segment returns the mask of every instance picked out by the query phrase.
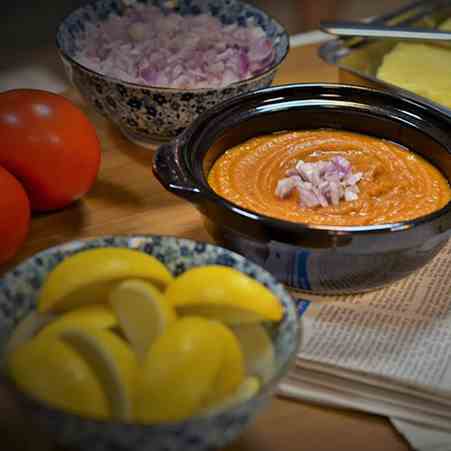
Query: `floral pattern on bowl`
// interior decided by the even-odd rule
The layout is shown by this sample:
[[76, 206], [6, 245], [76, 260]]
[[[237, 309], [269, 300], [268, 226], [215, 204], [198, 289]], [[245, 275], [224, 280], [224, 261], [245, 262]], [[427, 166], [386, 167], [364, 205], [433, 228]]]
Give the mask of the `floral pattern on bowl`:
[[132, 424], [86, 419], [40, 403], [19, 392], [8, 379], [4, 381], [40, 428], [50, 433], [58, 443], [82, 450], [99, 451], [196, 451], [225, 446], [237, 437], [248, 423], [252, 420], [274, 391], [278, 382], [293, 362], [299, 342], [299, 330], [296, 308], [289, 294], [268, 272], [238, 254], [217, 246], [189, 240], [170, 237], [152, 236], [116, 236], [83, 241], [75, 241], [40, 252], [6, 274], [0, 281], [0, 363], [6, 343], [16, 324], [27, 314], [35, 309], [37, 293], [48, 272], [67, 256], [86, 249], [106, 246], [127, 247], [141, 250], [156, 257], [166, 265], [175, 276], [191, 267], [208, 264], [220, 264], [233, 267], [257, 279], [277, 295], [284, 308], [283, 320], [270, 330], [275, 350], [275, 368], [272, 376], [255, 397], [245, 402], [207, 416], [197, 417], [181, 422], [156, 425]]
[[110, 13], [121, 14], [122, 0], [98, 0], [73, 12], [60, 24], [57, 35], [57, 45], [68, 76], [84, 97], [96, 110], [114, 122], [131, 141], [146, 146], [155, 142], [171, 140], [189, 126], [198, 115], [224, 100], [237, 95], [269, 86], [272, 82], [278, 67], [288, 53], [289, 45], [288, 35], [281, 25], [261, 10], [238, 0], [178, 0], [171, 2], [164, 0], [128, 0], [127, 5], [138, 2], [157, 6], [166, 11], [174, 11], [184, 16], [205, 13], [218, 17], [225, 24], [237, 23], [242, 24], [250, 18], [263, 29], [267, 37], [271, 40], [276, 51], [275, 61], [265, 72], [255, 77], [240, 81], [219, 89], [202, 89], [188, 90], [146, 86], [121, 81], [95, 72], [76, 62], [77, 44], [77, 36], [84, 31], [87, 22], [94, 23], [106, 19]]

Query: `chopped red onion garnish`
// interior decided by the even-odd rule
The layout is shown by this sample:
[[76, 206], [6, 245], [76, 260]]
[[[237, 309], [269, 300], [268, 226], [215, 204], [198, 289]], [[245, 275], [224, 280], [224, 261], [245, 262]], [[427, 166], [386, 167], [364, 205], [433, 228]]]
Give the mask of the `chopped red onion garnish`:
[[301, 206], [310, 207], [314, 207], [319, 206], [326, 207], [331, 204], [335, 206], [339, 204], [340, 200], [348, 201], [354, 201], [358, 199], [360, 190], [357, 184], [361, 179], [363, 175], [360, 171], [353, 174], [350, 162], [342, 156], [337, 156], [328, 161], [319, 161], [312, 163], [306, 162], [299, 160], [294, 168], [287, 171], [287, 177], [278, 181], [275, 193], [279, 198], [284, 198], [291, 194], [293, 189], [297, 189], [299, 193]]
[[274, 62], [275, 52], [271, 40], [267, 38], [262, 28], [255, 25], [250, 18], [246, 26], [240, 26], [236, 24], [223, 25], [219, 19], [206, 14], [184, 17], [175, 13], [165, 15], [155, 6], [137, 4], [132, 8], [128, 8], [122, 16], [112, 15], [106, 20], [95, 25], [88, 23], [85, 30], [78, 43], [79, 53], [75, 56], [78, 62], [95, 71], [129, 82], [147, 85], [187, 89], [223, 87], [231, 83], [243, 80], [264, 72]]

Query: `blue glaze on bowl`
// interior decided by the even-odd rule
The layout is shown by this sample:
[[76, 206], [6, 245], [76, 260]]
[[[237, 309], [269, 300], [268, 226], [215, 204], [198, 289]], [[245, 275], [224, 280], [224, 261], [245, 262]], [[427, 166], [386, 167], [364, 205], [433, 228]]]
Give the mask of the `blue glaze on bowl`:
[[100, 421], [83, 418], [48, 406], [22, 394], [8, 380], [6, 383], [37, 424], [44, 430], [49, 431], [58, 443], [83, 450], [96, 451], [195, 451], [225, 446], [237, 437], [270, 397], [281, 377], [286, 373], [296, 354], [299, 342], [299, 332], [296, 308], [290, 295], [268, 272], [238, 254], [217, 246], [179, 238], [156, 236], [119, 236], [99, 238], [87, 241], [75, 241], [40, 252], [6, 274], [0, 281], [0, 356], [2, 356], [7, 341], [16, 324], [27, 314], [36, 308], [36, 300], [39, 289], [48, 272], [66, 257], [77, 252], [91, 248], [110, 246], [138, 249], [156, 257], [166, 265], [175, 276], [192, 267], [207, 264], [221, 264], [233, 267], [253, 277], [269, 288], [279, 299], [284, 309], [282, 322], [272, 326], [271, 331], [275, 352], [275, 368], [272, 376], [255, 397], [245, 402], [207, 416], [191, 418], [187, 421], [158, 425], [131, 424], [109, 421]]
[[57, 35], [57, 45], [68, 75], [71, 80], [88, 102], [92, 104], [97, 111], [113, 121], [130, 140], [145, 145], [174, 138], [200, 114], [221, 101], [240, 94], [269, 86], [272, 82], [278, 67], [288, 53], [289, 45], [288, 35], [280, 24], [258, 8], [236, 0], [131, 0], [126, 3], [142, 3], [157, 6], [165, 12], [174, 11], [184, 16], [205, 13], [218, 17], [224, 24], [238, 23], [243, 24], [250, 18], [263, 29], [267, 37], [271, 40], [276, 51], [275, 61], [266, 71], [259, 75], [218, 89], [178, 89], [146, 86], [122, 81], [93, 71], [76, 62], [78, 37], [85, 29], [86, 23], [95, 23], [107, 19], [110, 13], [121, 14], [122, 4], [121, 0], [99, 0], [78, 9], [71, 14], [60, 24]]

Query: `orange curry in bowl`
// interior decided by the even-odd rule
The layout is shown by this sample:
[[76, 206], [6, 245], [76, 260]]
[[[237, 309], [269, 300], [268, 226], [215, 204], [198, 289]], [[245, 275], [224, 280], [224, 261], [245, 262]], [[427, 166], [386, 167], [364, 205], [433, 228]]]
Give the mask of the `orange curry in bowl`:
[[448, 182], [439, 170], [418, 155], [395, 143], [365, 135], [335, 130], [313, 130], [311, 131], [283, 132], [254, 138], [228, 150], [215, 162], [208, 176], [208, 182], [217, 194], [242, 207], [268, 216], [290, 221], [317, 225], [356, 226], [391, 223], [409, 220], [431, 213], [445, 206], [451, 199], [451, 190]]

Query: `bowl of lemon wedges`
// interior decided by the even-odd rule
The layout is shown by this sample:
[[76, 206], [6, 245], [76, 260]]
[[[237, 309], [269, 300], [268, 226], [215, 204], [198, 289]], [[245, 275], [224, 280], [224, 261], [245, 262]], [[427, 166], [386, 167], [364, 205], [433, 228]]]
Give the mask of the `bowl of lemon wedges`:
[[221, 447], [233, 441], [269, 398], [293, 361], [299, 344], [299, 329], [295, 306], [289, 294], [268, 272], [241, 256], [217, 246], [178, 238], [155, 236], [123, 236], [72, 242], [48, 249], [30, 258], [0, 279], [0, 349], [3, 381], [39, 427], [48, 431], [56, 442], [74, 448], [92, 451], [145, 451], [198, 450]]

